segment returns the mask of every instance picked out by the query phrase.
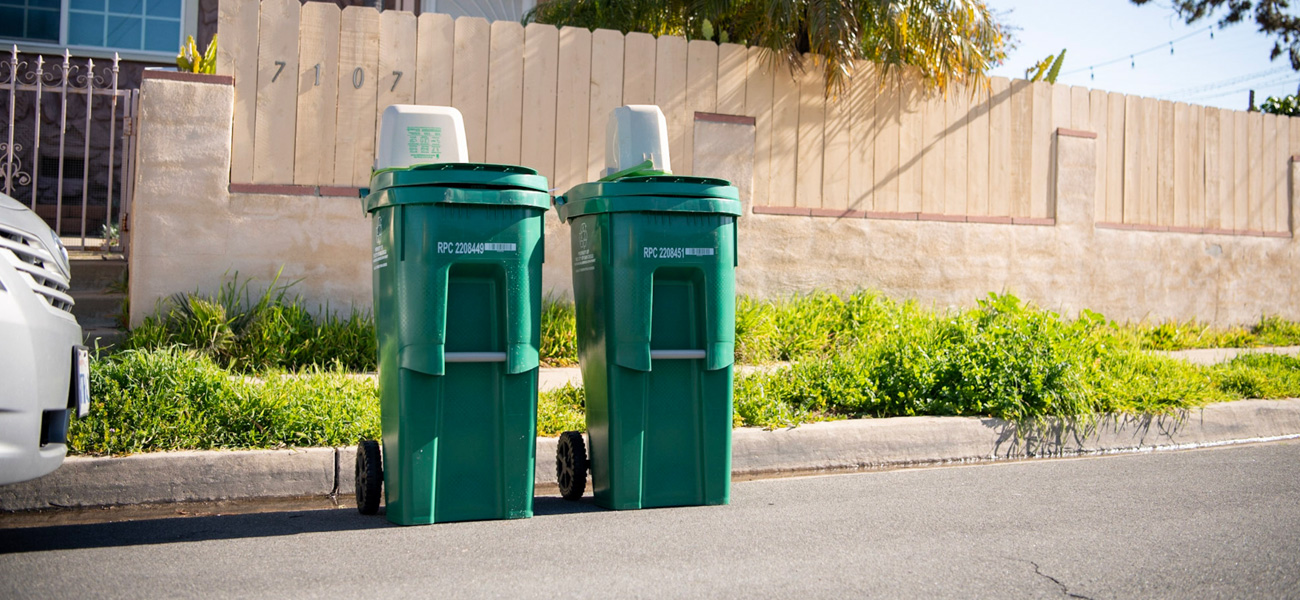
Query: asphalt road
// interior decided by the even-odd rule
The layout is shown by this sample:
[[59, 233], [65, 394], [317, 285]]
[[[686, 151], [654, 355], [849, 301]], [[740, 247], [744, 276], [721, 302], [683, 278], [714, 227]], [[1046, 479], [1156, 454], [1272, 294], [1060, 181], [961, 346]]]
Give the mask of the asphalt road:
[[804, 598], [883, 597], [1300, 598], [1300, 442], [1285, 442], [1203, 450], [742, 482], [734, 484], [731, 506], [610, 512], [553, 498], [537, 498], [535, 519], [401, 528], [345, 508], [0, 530], [0, 598], [99, 597], [664, 597]]

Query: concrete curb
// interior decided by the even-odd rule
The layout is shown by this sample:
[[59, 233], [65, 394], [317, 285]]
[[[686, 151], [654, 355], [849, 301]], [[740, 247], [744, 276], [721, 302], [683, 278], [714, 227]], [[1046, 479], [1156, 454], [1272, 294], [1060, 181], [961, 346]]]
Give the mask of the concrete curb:
[[[744, 478], [831, 471], [882, 469], [935, 464], [985, 462], [1034, 458], [1164, 450], [1300, 438], [1300, 399], [1281, 400], [1248, 400], [1217, 404], [1171, 416], [1113, 416], [1087, 423], [1050, 420], [1036, 425], [1017, 424], [996, 419], [952, 417], [913, 417], [827, 422], [774, 431], [746, 428], [733, 431], [733, 476]], [[152, 453], [118, 458], [70, 457], [57, 472], [33, 481], [0, 487], [0, 511], [18, 511], [62, 507], [84, 507], [172, 502], [315, 496], [352, 493], [355, 448], [312, 448], [295, 450], [185, 452]], [[555, 438], [537, 439], [536, 484], [543, 489], [554, 487]]]

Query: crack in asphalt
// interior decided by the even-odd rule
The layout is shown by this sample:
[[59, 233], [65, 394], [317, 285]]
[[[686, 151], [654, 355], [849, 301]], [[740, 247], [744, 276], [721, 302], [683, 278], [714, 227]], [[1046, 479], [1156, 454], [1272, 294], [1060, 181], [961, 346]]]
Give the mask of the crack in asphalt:
[[1064, 583], [1052, 576], [1042, 572], [1040, 565], [1034, 561], [1023, 559], [1016, 559], [1031, 564], [1034, 568], [1035, 574], [1047, 579], [1060, 587], [1061, 591], [1066, 597], [1087, 600], [1092, 600], [1090, 597], [1070, 592], [1068, 588]]

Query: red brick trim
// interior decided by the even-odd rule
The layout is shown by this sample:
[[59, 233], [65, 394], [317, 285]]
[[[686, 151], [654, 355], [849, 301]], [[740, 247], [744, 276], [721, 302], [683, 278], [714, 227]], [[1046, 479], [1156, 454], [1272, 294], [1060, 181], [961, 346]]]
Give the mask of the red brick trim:
[[1098, 137], [1097, 133], [1087, 131], [1064, 128], [1057, 128], [1057, 136], [1082, 138], [1087, 139], [1095, 139]]
[[313, 186], [308, 186], [281, 184], [246, 184], [230, 183], [228, 190], [231, 193], [264, 194], [277, 195], [317, 196], [317, 189]]
[[951, 222], [962, 223], [967, 222], [967, 217], [964, 215], [953, 215], [933, 213], [918, 213], [918, 220], [923, 221]]
[[1055, 226], [1055, 218], [1013, 218], [1013, 224], [1020, 225], [1043, 226]]
[[1217, 228], [1207, 228], [1202, 231], [1203, 234], [1214, 235], [1236, 235], [1235, 231], [1231, 229]]
[[1236, 230], [1235, 233], [1237, 235], [1257, 237], [1263, 237], [1266, 235], [1264, 231], [1260, 230]]
[[1205, 232], [1205, 228], [1189, 227], [1171, 227], [1167, 230], [1172, 233], [1201, 234]]
[[198, 83], [227, 85], [233, 85], [234, 81], [233, 76], [226, 75], [204, 74], [158, 70], [144, 70], [141, 78], [146, 80], [150, 79], [165, 80]]
[[900, 220], [913, 221], [918, 220], [919, 212], [889, 212], [867, 211], [866, 218], [871, 219], [894, 220]]
[[1265, 232], [1264, 236], [1272, 238], [1289, 238], [1293, 237], [1292, 233], [1288, 232]]
[[359, 198], [359, 188], [355, 187], [321, 186], [317, 187], [319, 196], [333, 196]]
[[1300, 155], [1295, 155], [1291, 156], [1291, 161], [1294, 162], [1300, 162]]
[[694, 112], [694, 120], [699, 121], [725, 123], [755, 126], [756, 122], [755, 117], [739, 115], [734, 115], [703, 112]]
[[966, 222], [970, 223], [993, 224], [1013, 224], [1013, 220], [1011, 217], [991, 216], [974, 216], [968, 215], [966, 218]]
[[811, 209], [804, 208], [769, 206], [755, 206], [750, 210], [755, 214], [782, 215], [789, 216], [811, 216]]
[[845, 218], [866, 218], [867, 212], [847, 209], [810, 209], [810, 215], [814, 217]]
[[1100, 229], [1129, 230], [1133, 230], [1134, 226], [1131, 224], [1103, 222], [1098, 222], [1094, 224], [1095, 228]]

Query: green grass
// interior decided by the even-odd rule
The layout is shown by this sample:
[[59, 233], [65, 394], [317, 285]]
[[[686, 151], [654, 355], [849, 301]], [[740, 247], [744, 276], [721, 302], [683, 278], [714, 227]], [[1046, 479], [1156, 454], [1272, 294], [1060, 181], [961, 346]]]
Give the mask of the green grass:
[[[275, 369], [297, 370], [315, 365], [367, 372], [377, 369], [373, 317], [354, 309], [345, 315], [335, 313], [327, 306], [311, 312], [298, 296], [289, 294], [294, 283], [279, 286], [277, 278], [261, 296], [252, 297], [248, 280], [240, 282], [236, 274], [213, 295], [193, 293], [175, 295], [128, 335], [124, 349], [148, 349], [178, 346], [208, 355], [221, 365], [246, 373]], [[916, 334], [898, 329], [927, 319], [934, 313], [913, 302], [896, 302], [873, 292], [862, 291], [846, 296], [820, 292], [769, 301], [740, 297], [736, 303], [736, 362], [757, 365], [836, 356], [859, 345], [881, 344], [899, 334]], [[1215, 328], [1195, 321], [1118, 325], [1114, 335], [1130, 338], [1134, 348], [1152, 350], [1300, 345], [1300, 324], [1267, 315], [1250, 327]], [[541, 336], [540, 355], [544, 366], [560, 367], [577, 365], [575, 313], [573, 303], [549, 296], [544, 299], [540, 323]]]
[[372, 379], [354, 377], [345, 372], [309, 369], [293, 377], [281, 377], [272, 371], [256, 379], [241, 377], [202, 354], [179, 349], [131, 350], [93, 359], [91, 373], [91, 412], [87, 419], [74, 420], [69, 435], [69, 451], [78, 454], [100, 455], [187, 449], [244, 448], [274, 448], [294, 446], [348, 446], [363, 438], [377, 439], [379, 428], [377, 390]]
[[1262, 316], [1258, 322], [1248, 327], [1215, 327], [1195, 321], [1168, 321], [1154, 325], [1148, 324], [1129, 325], [1124, 327], [1138, 338], [1144, 348], [1164, 351], [1211, 348], [1244, 348], [1266, 346], [1291, 346], [1300, 345], [1300, 323], [1288, 321], [1275, 316]]
[[[1300, 397], [1300, 359], [1273, 355], [1248, 355], [1222, 365], [1199, 367], [1149, 350], [1219, 345], [1290, 345], [1300, 343], [1300, 324], [1268, 316], [1250, 328], [1215, 329], [1192, 323], [1167, 323], [1151, 327], [1116, 324], [1089, 310], [1073, 321], [1006, 295], [990, 295], [974, 308], [934, 311], [867, 291], [844, 296], [820, 293], [778, 300], [737, 299], [737, 363], [771, 365], [771, 369], [735, 378], [735, 425], [774, 427], [831, 419], [929, 415], [987, 416], [1017, 421], [1114, 413], [1164, 413], [1232, 399]], [[231, 281], [214, 296], [182, 295], [132, 333], [125, 352], [95, 357], [92, 371], [93, 415], [73, 425], [70, 447], [74, 453], [99, 454], [181, 449], [346, 445], [379, 434], [375, 384], [346, 373], [374, 370], [374, 327], [368, 315], [312, 317], [284, 285], [253, 299], [244, 284]], [[577, 364], [573, 304], [547, 297], [542, 313], [542, 361], [551, 367]], [[540, 436], [584, 428], [584, 390], [568, 386], [539, 395], [538, 430]]]
[[313, 316], [298, 296], [288, 294], [293, 283], [278, 286], [278, 276], [261, 296], [253, 298], [249, 292], [249, 280], [240, 283], [236, 274], [213, 295], [194, 293], [175, 295], [129, 334], [123, 345], [124, 349], [153, 349], [180, 347], [205, 355], [224, 367], [247, 373], [277, 369], [298, 370], [315, 366], [365, 372], [375, 370], [377, 350], [374, 323], [370, 315], [353, 309], [345, 316], [336, 313], [326, 306], [319, 310], [321, 317]]

